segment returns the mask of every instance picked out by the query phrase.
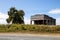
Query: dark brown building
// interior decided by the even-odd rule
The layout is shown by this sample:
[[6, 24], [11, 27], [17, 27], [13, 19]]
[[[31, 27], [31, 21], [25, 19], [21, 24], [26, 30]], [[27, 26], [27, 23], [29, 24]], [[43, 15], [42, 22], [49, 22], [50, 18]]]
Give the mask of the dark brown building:
[[41, 25], [39, 24], [48, 25], [56, 25], [56, 19], [53, 18], [48, 16], [49, 15], [41, 14], [38, 14], [31, 16], [31, 22], [30, 23], [31, 25], [33, 20], [34, 22], [34, 24], [38, 24]]

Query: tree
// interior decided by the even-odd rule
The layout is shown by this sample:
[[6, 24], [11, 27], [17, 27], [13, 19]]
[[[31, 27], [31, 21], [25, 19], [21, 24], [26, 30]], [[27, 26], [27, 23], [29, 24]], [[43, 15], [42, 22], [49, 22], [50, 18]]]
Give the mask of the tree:
[[15, 7], [11, 7], [9, 11], [8, 10], [8, 14], [9, 18], [6, 19], [7, 23], [11, 23], [10, 22], [18, 24], [24, 24], [24, 16], [25, 14], [23, 10], [16, 10]]

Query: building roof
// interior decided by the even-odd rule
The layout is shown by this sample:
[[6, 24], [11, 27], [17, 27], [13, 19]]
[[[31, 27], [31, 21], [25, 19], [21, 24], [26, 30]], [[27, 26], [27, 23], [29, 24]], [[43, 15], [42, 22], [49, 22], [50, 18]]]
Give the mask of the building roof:
[[55, 20], [55, 19], [45, 14], [36, 14], [31, 16], [31, 20]]

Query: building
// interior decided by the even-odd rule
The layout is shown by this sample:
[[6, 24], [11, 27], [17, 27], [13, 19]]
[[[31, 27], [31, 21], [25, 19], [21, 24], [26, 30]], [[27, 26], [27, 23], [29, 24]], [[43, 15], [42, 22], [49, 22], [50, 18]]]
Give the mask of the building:
[[34, 24], [38, 24], [41, 25], [39, 24], [48, 25], [56, 25], [56, 19], [53, 18], [47, 15], [43, 14], [37, 14], [32, 16], [31, 15], [31, 19], [30, 23], [31, 25], [33, 20], [34, 22]]

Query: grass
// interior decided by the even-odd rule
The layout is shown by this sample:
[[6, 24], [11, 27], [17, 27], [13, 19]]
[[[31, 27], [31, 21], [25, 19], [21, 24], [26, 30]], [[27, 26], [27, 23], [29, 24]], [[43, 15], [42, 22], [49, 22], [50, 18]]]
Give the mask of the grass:
[[5, 33], [8, 32], [17, 32], [30, 33], [60, 33], [60, 26], [50, 25], [31, 25], [19, 24], [11, 24], [9, 25], [0, 25], [0, 33], [5, 32]]

